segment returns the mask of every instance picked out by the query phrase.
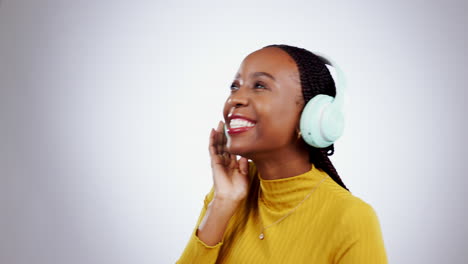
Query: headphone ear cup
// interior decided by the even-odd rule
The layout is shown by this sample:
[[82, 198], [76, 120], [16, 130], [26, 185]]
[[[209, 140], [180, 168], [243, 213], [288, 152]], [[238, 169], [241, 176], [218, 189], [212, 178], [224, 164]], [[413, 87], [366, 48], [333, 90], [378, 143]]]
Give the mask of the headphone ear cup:
[[339, 139], [343, 133], [344, 127], [344, 117], [340, 107], [333, 103], [329, 104], [323, 111], [322, 116], [322, 121], [321, 125], [322, 135], [324, 139], [332, 143]]
[[305, 106], [301, 115], [300, 122], [300, 128], [302, 136], [306, 143], [317, 148], [324, 148], [333, 144], [342, 134], [344, 125], [344, 119], [340, 109], [337, 109], [332, 103], [334, 98], [330, 96], [322, 94], [320, 94], [313, 97]]

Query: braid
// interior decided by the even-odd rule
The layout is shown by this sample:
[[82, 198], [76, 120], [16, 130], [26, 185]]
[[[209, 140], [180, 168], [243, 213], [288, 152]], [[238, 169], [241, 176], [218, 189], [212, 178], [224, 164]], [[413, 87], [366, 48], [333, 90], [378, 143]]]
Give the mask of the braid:
[[333, 154], [334, 150], [334, 146], [332, 145], [327, 148], [323, 149], [319, 149], [309, 146], [310, 160], [310, 162], [313, 162], [317, 168], [319, 168], [326, 172], [334, 181], [344, 188], [349, 191], [349, 190], [345, 185], [338, 174], [335, 168], [331, 162], [328, 156], [334, 155]]
[[[318, 94], [324, 94], [335, 97], [336, 93], [335, 83], [328, 69], [319, 57], [305, 49], [287, 45], [279, 45], [275, 44], [266, 46], [263, 48], [272, 47], [276, 47], [281, 49], [287, 53], [295, 61], [298, 68], [303, 97], [305, 104], [311, 99]], [[310, 162], [314, 163], [316, 167], [321, 169], [327, 173], [334, 181], [347, 190], [348, 190], [335, 169], [328, 156], [334, 155], [334, 144], [326, 148], [319, 149], [308, 145]]]

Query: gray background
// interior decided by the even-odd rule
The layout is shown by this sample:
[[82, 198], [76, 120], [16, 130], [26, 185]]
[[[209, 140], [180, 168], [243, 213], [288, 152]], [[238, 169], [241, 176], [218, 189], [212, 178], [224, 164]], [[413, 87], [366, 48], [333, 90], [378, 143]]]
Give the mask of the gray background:
[[468, 3], [463, 1], [238, 1], [228, 4], [217, 1], [173, 1], [165, 3], [156, 1], [4, 1], [0, 5], [0, 263], [174, 263], [184, 249], [212, 182], [207, 149], [209, 131], [222, 117], [221, 110], [229, 91], [229, 85], [241, 61], [247, 54], [268, 44], [291, 44], [327, 54], [340, 64], [347, 76], [345, 135], [335, 144], [336, 152], [332, 160], [345, 182], [355, 195], [372, 204], [379, 217], [390, 263], [464, 263], [468, 257], [467, 199], [465, 194], [467, 165], [466, 84], [468, 80], [467, 45]]

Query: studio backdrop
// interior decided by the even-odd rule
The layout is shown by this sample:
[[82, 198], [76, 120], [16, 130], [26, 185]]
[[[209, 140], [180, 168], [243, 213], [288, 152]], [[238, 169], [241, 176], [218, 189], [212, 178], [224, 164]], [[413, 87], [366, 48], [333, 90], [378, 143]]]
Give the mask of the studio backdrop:
[[466, 177], [468, 151], [466, 113], [468, 70], [467, 1], [238, 1], [226, 4], [221, 1], [46, 1], [2, 0], [0, 4], [0, 264], [175, 263], [187, 243], [212, 182], [208, 152], [209, 131], [222, 119], [222, 107], [229, 93], [229, 87], [242, 60], [248, 54], [268, 44], [288, 44], [327, 54], [340, 64], [347, 78], [344, 107], [346, 119], [344, 134], [335, 145], [335, 153], [331, 159], [343, 180], [353, 193], [373, 206], [379, 218], [390, 263], [463, 263], [468, 259]]

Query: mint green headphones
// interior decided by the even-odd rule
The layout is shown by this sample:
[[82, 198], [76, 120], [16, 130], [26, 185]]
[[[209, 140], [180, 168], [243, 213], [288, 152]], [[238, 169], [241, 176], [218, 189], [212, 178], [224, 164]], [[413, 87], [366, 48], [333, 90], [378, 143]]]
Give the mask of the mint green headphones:
[[335, 83], [336, 85], [336, 96], [334, 97], [323, 94], [319, 94], [310, 99], [304, 108], [301, 115], [300, 122], [300, 131], [305, 142], [310, 145], [317, 148], [324, 148], [331, 145], [342, 135], [344, 128], [344, 118], [342, 110], [343, 100], [343, 91], [345, 84], [344, 74], [338, 66], [324, 55], [316, 52], [314, 52], [324, 63], [330, 65], [335, 69], [336, 77]]

